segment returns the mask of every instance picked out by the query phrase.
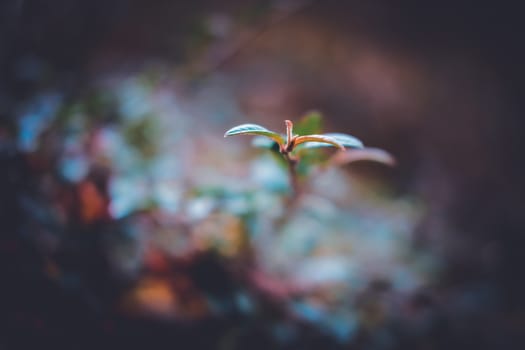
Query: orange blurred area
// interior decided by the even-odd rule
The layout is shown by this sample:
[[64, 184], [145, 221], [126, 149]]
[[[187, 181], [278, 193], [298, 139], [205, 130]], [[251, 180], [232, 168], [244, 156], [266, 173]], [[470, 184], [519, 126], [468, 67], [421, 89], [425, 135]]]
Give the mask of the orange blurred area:
[[166, 279], [151, 277], [146, 277], [138, 282], [138, 285], [127, 295], [123, 297], [122, 306], [125, 312], [137, 315], [146, 314], [158, 317], [167, 318], [194, 319], [198, 319], [207, 316], [209, 311], [206, 301], [195, 293], [188, 290], [189, 282], [184, 276], [177, 276], [172, 284]]

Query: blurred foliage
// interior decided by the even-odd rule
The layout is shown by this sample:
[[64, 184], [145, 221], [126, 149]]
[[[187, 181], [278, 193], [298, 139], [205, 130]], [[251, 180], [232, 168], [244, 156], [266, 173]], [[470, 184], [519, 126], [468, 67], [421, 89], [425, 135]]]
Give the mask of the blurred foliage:
[[[432, 256], [410, 248], [411, 236], [422, 213], [415, 198], [393, 198], [371, 183], [352, 177], [340, 169], [331, 168], [321, 173], [311, 171], [326, 158], [326, 150], [312, 149], [305, 153], [299, 172], [308, 185], [307, 191], [291, 208], [287, 202], [288, 182], [282, 163], [263, 152], [242, 151], [241, 143], [234, 143], [236, 156], [232, 155], [231, 142], [223, 143], [220, 131], [210, 130], [203, 132], [194, 127], [191, 115], [183, 112], [187, 107], [168, 89], [166, 76], [160, 81], [147, 78], [152, 72], [145, 71], [137, 76], [96, 85], [86, 94], [72, 100], [43, 97], [38, 107], [28, 107], [29, 115], [21, 116], [18, 128], [20, 149], [30, 145], [25, 154], [38, 162], [48, 159], [45, 171], [35, 176], [41, 198], [26, 214], [41, 225], [47, 220], [58, 223], [65, 235], [54, 237], [54, 233], [32, 233], [32, 240], [41, 240], [43, 235], [56, 242], [42, 251], [53, 266], [48, 273], [50, 278], [62, 280], [68, 267], [55, 258], [64, 249], [63, 240], [75, 240], [75, 232], [92, 228], [103, 232], [99, 244], [111, 271], [127, 285], [115, 299], [121, 313], [180, 320], [200, 320], [234, 312], [249, 318], [264, 317], [267, 302], [279, 309], [282, 316], [273, 315], [269, 324], [274, 324], [276, 341], [298, 342], [297, 328], [309, 323], [339, 342], [353, 342], [360, 333], [382, 328], [401, 312], [390, 300], [415, 291], [431, 281], [438, 267]], [[296, 124], [297, 133], [319, 133], [322, 128], [321, 114], [311, 111]], [[221, 267], [221, 274], [233, 280], [227, 283], [207, 272], [203, 276], [193, 270], [205, 256], [214, 257], [204, 270]], [[376, 295], [373, 285], [384, 284], [384, 291]], [[35, 217], [42, 204], [50, 209]]]

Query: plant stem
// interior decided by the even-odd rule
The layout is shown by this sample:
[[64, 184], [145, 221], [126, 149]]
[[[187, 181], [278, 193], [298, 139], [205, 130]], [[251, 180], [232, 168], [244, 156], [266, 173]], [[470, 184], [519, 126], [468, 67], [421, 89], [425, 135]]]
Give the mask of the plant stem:
[[298, 160], [290, 155], [288, 152], [284, 152], [283, 155], [287, 162], [288, 166], [288, 170], [289, 174], [290, 182], [292, 189], [292, 199], [296, 198], [299, 194], [299, 184], [297, 172], [297, 166]]
[[290, 155], [290, 153], [282, 149], [281, 153], [287, 162], [289, 179], [291, 187], [291, 193], [289, 197], [285, 201], [286, 205], [284, 211], [282, 215], [275, 223], [276, 232], [280, 232], [284, 226], [293, 215], [296, 209], [300, 193], [299, 178], [298, 180], [297, 167], [298, 159]]

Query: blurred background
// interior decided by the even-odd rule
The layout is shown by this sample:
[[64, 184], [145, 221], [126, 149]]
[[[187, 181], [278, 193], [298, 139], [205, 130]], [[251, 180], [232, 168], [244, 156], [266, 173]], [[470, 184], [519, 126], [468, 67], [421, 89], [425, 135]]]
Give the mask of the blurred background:
[[[522, 158], [524, 56], [522, 20], [518, 5], [447, 1], [436, 2], [243, 0], [222, 1], [68, 0], [3, 0], [0, 5], [0, 349], [26, 349], [42, 346], [58, 349], [167, 349], [522, 349], [525, 343], [525, 279], [520, 269], [524, 266], [524, 170]], [[397, 158], [396, 168], [364, 161], [312, 174], [304, 179], [306, 191], [290, 208], [287, 173], [270, 151], [252, 148], [249, 137], [222, 138], [226, 129], [249, 121], [283, 132], [285, 118], [296, 121], [313, 109], [323, 114], [325, 131], [351, 133], [369, 146], [383, 148]]]

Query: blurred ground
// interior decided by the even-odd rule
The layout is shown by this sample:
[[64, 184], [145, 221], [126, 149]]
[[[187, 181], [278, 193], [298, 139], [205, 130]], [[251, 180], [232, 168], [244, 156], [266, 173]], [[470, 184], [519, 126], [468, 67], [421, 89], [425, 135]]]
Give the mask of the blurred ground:
[[[220, 5], [210, 1], [57, 1], [52, 3], [8, 0], [0, 3], [0, 163], [1, 229], [0, 244], [0, 348], [19, 349], [43, 345], [58, 348], [119, 348], [296, 349], [354, 348], [359, 349], [518, 349], [523, 347], [525, 282], [521, 277], [523, 234], [522, 95], [524, 49], [520, 42], [523, 32], [518, 6], [446, 1], [431, 5], [409, 0], [402, 5], [381, 1], [227, 1]], [[242, 122], [254, 122], [282, 131], [284, 118], [296, 120], [314, 108], [325, 116], [325, 130], [352, 133], [368, 145], [388, 150], [398, 159], [396, 169], [363, 162], [326, 172], [311, 181], [308, 192], [291, 211], [285, 207], [288, 185], [284, 171], [269, 153], [251, 148], [248, 138], [223, 139], [224, 130]]]

